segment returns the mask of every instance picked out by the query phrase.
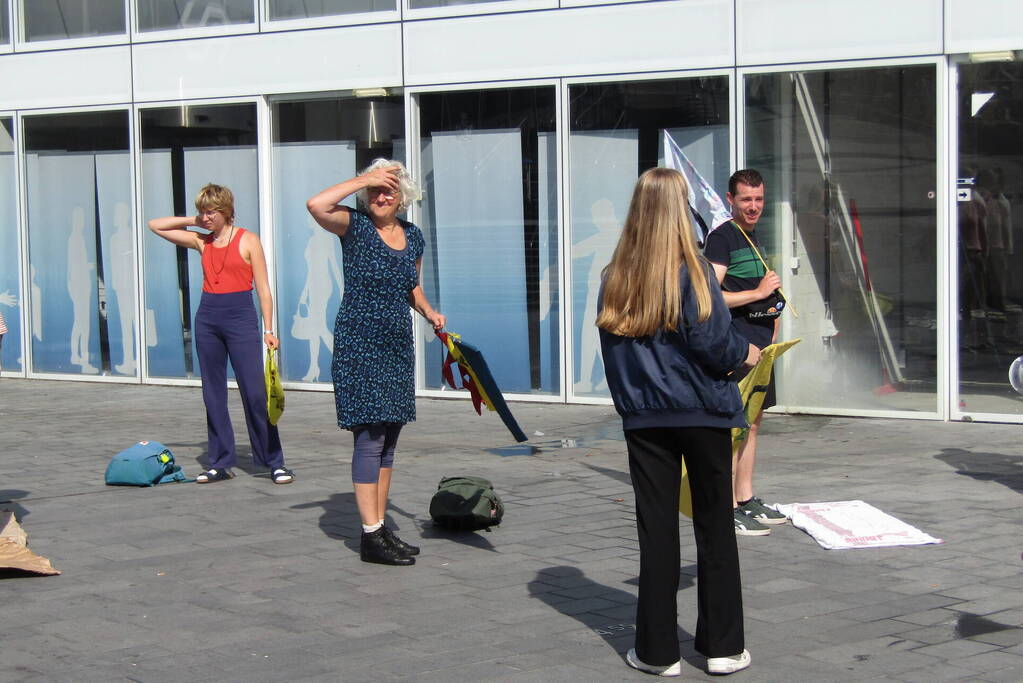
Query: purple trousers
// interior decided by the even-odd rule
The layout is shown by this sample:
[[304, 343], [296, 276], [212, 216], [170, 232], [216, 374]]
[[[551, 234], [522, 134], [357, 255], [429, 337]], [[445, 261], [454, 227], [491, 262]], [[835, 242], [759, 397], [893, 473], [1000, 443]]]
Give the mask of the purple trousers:
[[277, 427], [270, 424], [267, 413], [262, 350], [262, 337], [251, 291], [224, 294], [203, 293], [195, 318], [194, 335], [202, 380], [202, 388], [207, 418], [209, 468], [218, 470], [233, 467], [236, 462], [234, 434], [228, 409], [227, 364], [230, 360], [240, 392], [255, 465], [272, 469], [284, 467], [284, 457]]

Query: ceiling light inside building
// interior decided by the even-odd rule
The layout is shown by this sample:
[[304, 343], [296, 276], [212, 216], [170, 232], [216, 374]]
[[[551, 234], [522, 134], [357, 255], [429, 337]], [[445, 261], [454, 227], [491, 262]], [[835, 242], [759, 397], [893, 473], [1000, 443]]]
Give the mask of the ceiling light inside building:
[[971, 63], [1002, 62], [1009, 62], [1014, 61], [1015, 57], [1013, 50], [978, 52], [968, 54]]

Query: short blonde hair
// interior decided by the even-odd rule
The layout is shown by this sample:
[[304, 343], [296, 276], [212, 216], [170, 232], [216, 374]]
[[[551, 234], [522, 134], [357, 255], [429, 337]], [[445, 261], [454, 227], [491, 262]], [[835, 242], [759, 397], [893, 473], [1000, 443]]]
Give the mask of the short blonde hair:
[[195, 208], [200, 213], [211, 209], [222, 213], [229, 223], [233, 222], [235, 215], [233, 192], [226, 187], [211, 183], [207, 183], [197, 194], [195, 200]]
[[[363, 170], [362, 175], [380, 168], [398, 167], [397, 175], [399, 183], [399, 191], [401, 196], [399, 204], [399, 211], [404, 212], [415, 201], [419, 201], [422, 196], [421, 190], [404, 164], [400, 161], [382, 158], [377, 158], [372, 161], [370, 165]], [[368, 203], [368, 191], [364, 189], [357, 192], [357, 196], [363, 203]]]

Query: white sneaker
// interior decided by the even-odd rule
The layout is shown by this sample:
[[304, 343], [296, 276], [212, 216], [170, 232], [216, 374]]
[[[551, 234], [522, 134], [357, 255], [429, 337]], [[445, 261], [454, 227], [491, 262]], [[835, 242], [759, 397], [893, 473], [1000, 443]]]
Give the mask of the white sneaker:
[[681, 670], [680, 661], [668, 666], [658, 666], [646, 664], [639, 659], [634, 648], [628, 651], [626, 658], [627, 663], [632, 667], [641, 671], [663, 677], [675, 677], [680, 676]]
[[734, 656], [709, 658], [707, 660], [707, 667], [708, 673], [715, 674], [730, 674], [744, 669], [750, 666], [751, 662], [751, 656], [748, 650], [744, 649], [742, 653]]

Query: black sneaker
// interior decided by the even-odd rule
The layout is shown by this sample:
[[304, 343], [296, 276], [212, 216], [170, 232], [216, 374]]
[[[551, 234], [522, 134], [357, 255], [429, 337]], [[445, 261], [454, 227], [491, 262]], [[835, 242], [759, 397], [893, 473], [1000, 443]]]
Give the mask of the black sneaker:
[[398, 549], [388, 542], [382, 528], [369, 533], [363, 532], [361, 537], [360, 550], [361, 561], [387, 565], [405, 566], [415, 564], [415, 560], [412, 556], [401, 553]]
[[394, 547], [402, 553], [406, 555], [413, 556], [420, 554], [420, 548], [407, 543], [400, 539], [392, 530], [385, 526], [381, 526], [381, 530], [386, 540]]

